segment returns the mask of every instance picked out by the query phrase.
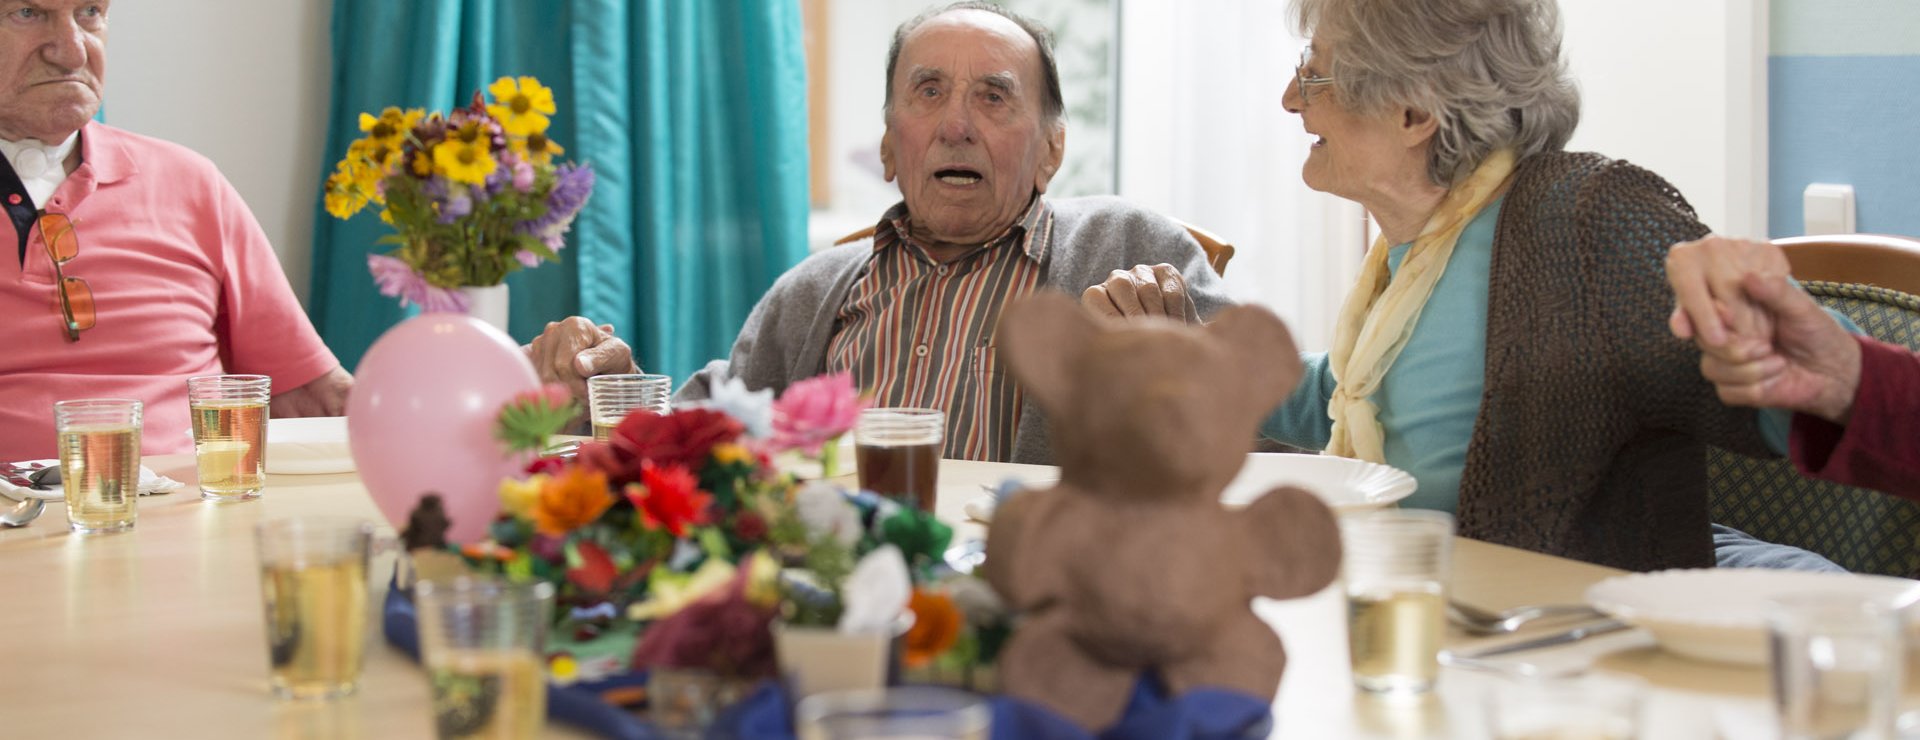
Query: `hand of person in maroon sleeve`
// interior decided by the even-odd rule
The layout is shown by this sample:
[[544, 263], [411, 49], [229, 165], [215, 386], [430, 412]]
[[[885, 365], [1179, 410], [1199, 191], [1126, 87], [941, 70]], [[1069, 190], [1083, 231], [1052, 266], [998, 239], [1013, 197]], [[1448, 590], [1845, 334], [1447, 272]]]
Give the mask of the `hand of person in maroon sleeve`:
[[276, 394], [271, 398], [270, 411], [272, 418], [286, 418], [340, 416], [345, 415], [348, 397], [354, 383], [353, 377], [341, 367], [336, 366], [330, 371], [300, 387]]
[[613, 333], [614, 327], [609, 324], [596, 324], [583, 317], [574, 316], [557, 322], [549, 322], [544, 332], [524, 348], [543, 383], [563, 383], [581, 403], [587, 402], [586, 378], [606, 374], [639, 372], [630, 347]]
[[1086, 288], [1081, 299], [1083, 306], [1097, 315], [1114, 318], [1129, 318], [1143, 316], [1160, 316], [1187, 323], [1199, 323], [1198, 312], [1188, 295], [1183, 277], [1172, 265], [1163, 263], [1155, 265], [1139, 265], [1129, 270], [1114, 270], [1104, 283]]
[[1675, 245], [1667, 257], [1668, 277], [1678, 304], [1669, 322], [1676, 337], [1693, 340], [1702, 351], [1701, 374], [1714, 383], [1721, 400], [1732, 405], [1784, 408], [1845, 425], [1859, 384], [1861, 362], [1858, 342], [1808, 295], [1787, 280], [1787, 262], [1778, 247], [1760, 242], [1713, 237]]

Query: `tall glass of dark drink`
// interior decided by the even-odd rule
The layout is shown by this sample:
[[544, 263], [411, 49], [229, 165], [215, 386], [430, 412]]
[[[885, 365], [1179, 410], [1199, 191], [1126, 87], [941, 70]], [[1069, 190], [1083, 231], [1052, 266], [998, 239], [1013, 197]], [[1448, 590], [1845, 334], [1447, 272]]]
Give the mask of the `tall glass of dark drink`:
[[856, 460], [860, 487], [930, 512], [934, 510], [937, 496], [937, 476], [944, 435], [944, 412], [933, 409], [911, 408], [876, 408], [863, 411], [855, 430]]

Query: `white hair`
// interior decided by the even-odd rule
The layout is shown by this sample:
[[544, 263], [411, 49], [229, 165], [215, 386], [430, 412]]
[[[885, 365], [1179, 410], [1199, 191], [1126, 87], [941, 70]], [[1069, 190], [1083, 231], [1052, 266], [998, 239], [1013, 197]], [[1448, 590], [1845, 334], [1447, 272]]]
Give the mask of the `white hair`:
[[1579, 122], [1579, 93], [1561, 56], [1559, 13], [1555, 0], [1292, 0], [1291, 12], [1299, 32], [1335, 46], [1331, 67], [1316, 71], [1334, 78], [1333, 87], [1345, 105], [1365, 114], [1405, 107], [1433, 114], [1439, 126], [1429, 148], [1428, 177], [1437, 185], [1448, 186], [1471, 173], [1492, 151], [1513, 148], [1516, 159], [1563, 148]]

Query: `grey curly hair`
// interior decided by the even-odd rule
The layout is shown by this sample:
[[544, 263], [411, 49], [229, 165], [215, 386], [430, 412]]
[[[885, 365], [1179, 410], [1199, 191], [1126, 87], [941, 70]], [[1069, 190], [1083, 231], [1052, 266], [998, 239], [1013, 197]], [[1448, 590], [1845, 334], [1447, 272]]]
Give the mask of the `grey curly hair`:
[[1335, 46], [1331, 69], [1318, 70], [1334, 79], [1333, 87], [1345, 105], [1365, 114], [1404, 106], [1434, 114], [1438, 127], [1429, 151], [1428, 177], [1439, 186], [1448, 186], [1471, 173], [1488, 155], [1501, 148], [1513, 148], [1516, 159], [1563, 148], [1579, 122], [1579, 92], [1562, 57], [1559, 13], [1555, 0], [1292, 0], [1290, 10], [1299, 32]]

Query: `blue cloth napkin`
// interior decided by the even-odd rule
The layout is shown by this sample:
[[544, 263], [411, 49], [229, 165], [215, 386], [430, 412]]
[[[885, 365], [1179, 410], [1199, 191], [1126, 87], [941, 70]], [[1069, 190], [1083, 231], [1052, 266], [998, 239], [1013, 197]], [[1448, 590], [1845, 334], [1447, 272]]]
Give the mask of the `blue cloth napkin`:
[[[1235, 740], [1267, 737], [1273, 728], [1269, 702], [1251, 696], [1223, 690], [1198, 689], [1177, 697], [1168, 697], [1155, 680], [1143, 677], [1137, 684], [1128, 707], [1116, 726], [1094, 735], [1037, 705], [1004, 696], [990, 697], [992, 740]], [[777, 683], [765, 682], [745, 700], [722, 713], [708, 733], [708, 738], [722, 739], [786, 740], [795, 737], [787, 692]]]
[[[1269, 702], [1251, 696], [1222, 690], [1200, 689], [1170, 698], [1154, 679], [1142, 677], [1119, 724], [1097, 735], [1088, 733], [1038, 705], [1003, 696], [990, 698], [992, 740], [1235, 740], [1267, 737], [1272, 728]], [[611, 688], [646, 684], [646, 673], [642, 671], [597, 682], [583, 682], [564, 687], [548, 685], [548, 718], [578, 727], [599, 736], [619, 740], [662, 740], [669, 736], [631, 713], [600, 700], [601, 692]], [[724, 711], [709, 731], [708, 738], [785, 740], [795, 737], [788, 694], [778, 682], [765, 681], [744, 701]], [[418, 662], [420, 658], [415, 608], [409, 596], [390, 583], [381, 623], [386, 641]]]

